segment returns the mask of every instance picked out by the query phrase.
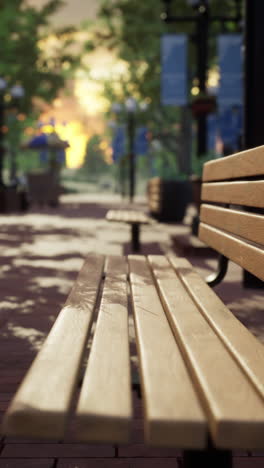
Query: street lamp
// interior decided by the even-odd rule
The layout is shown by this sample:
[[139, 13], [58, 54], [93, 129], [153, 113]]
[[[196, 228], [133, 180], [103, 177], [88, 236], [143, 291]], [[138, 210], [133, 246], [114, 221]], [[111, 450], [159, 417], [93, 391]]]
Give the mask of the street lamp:
[[[129, 198], [131, 204], [133, 201], [135, 190], [135, 155], [134, 151], [135, 129], [135, 115], [138, 109], [145, 110], [147, 109], [143, 109], [144, 105], [143, 103], [138, 106], [137, 101], [132, 97], [128, 97], [125, 101], [123, 106], [119, 103], [113, 103], [111, 107], [113, 113], [120, 114], [125, 110], [127, 118], [127, 132], [128, 150], [129, 172]], [[121, 173], [121, 178], [125, 175]], [[121, 181], [124, 182], [124, 180]]]
[[[114, 131], [115, 136], [113, 140], [113, 155], [116, 161], [119, 161], [119, 166], [120, 188], [122, 199], [125, 195], [125, 183], [126, 177], [124, 153], [125, 149], [124, 148], [124, 142], [125, 138], [124, 133], [124, 129], [120, 127], [115, 120], [109, 121], [109, 125]], [[118, 121], [118, 116], [122, 113], [123, 107], [120, 103], [114, 102], [111, 107], [111, 111], [116, 115]], [[116, 145], [116, 138], [118, 138], [117, 148], [114, 148], [114, 145]], [[114, 151], [116, 153], [114, 156]]]
[[21, 85], [17, 84], [13, 86], [12, 86], [10, 90], [10, 93], [12, 97], [14, 100], [18, 99], [22, 99], [24, 97], [25, 93], [24, 89]]
[[[209, 21], [209, 9], [207, 0], [187, 0], [187, 3], [191, 5], [197, 12], [196, 31], [196, 38], [198, 46], [197, 49], [197, 74], [199, 90], [202, 93], [206, 93], [206, 83], [208, 63], [208, 43]], [[204, 155], [207, 151], [207, 118], [205, 114], [198, 115], [197, 124], [197, 150], [198, 156]]]
[[130, 203], [134, 202], [133, 201], [135, 189], [135, 154], [134, 150], [135, 130], [135, 114], [137, 110], [137, 102], [133, 97], [129, 97], [125, 102], [125, 109], [126, 107], [128, 117], [127, 122], [128, 144], [129, 168], [129, 195]]
[[6, 93], [7, 91], [16, 108], [18, 101], [24, 97], [24, 88], [19, 84], [15, 84], [9, 89], [6, 80], [2, 77], [0, 77], [0, 187], [4, 187], [3, 176], [3, 168], [5, 151], [4, 142], [4, 136], [5, 114], [5, 101]]
[[[208, 57], [208, 48], [209, 26], [213, 22], [222, 24], [224, 27], [225, 23], [231, 22], [236, 25], [238, 30], [241, 30], [242, 8], [242, 0], [234, 0], [236, 10], [235, 15], [231, 16], [229, 14], [225, 15], [211, 15], [209, 5], [209, 0], [186, 0], [186, 3], [194, 9], [196, 13], [195, 15], [183, 15], [179, 16], [171, 14], [171, 5], [174, 0], [162, 0], [165, 8], [161, 18], [167, 23], [196, 23], [196, 34], [197, 56], [197, 76], [199, 83], [199, 92], [206, 94], [206, 81]], [[198, 116], [197, 125], [197, 151], [199, 157], [206, 153], [206, 116], [202, 114]]]

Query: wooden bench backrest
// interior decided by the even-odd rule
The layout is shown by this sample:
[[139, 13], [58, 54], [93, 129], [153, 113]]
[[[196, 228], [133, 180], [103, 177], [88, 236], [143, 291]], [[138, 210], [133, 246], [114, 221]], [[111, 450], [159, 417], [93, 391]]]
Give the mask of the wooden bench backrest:
[[256, 148], [238, 153], [233, 155], [205, 163], [203, 173], [203, 180], [201, 197], [202, 201], [200, 216], [199, 238], [205, 243], [264, 281], [264, 218], [263, 214], [264, 202], [264, 145]]

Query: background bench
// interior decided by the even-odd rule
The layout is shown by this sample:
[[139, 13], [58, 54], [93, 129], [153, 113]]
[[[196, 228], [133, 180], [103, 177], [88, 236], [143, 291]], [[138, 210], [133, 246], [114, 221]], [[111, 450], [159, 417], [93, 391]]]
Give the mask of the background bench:
[[[101, 255], [88, 255], [65, 305], [7, 412], [4, 424], [4, 432], [9, 435], [63, 439], [72, 409], [72, 400], [81, 375], [85, 373], [74, 416], [77, 427], [76, 439], [88, 442], [124, 443], [130, 440], [132, 421], [132, 394], [128, 324], [129, 311], [133, 310], [135, 326], [140, 382], [143, 396], [145, 443], [156, 446], [171, 446], [184, 450], [184, 467], [199, 466], [199, 458], [205, 466], [231, 467], [231, 449], [264, 449], [264, 347], [232, 314], [186, 259], [173, 256], [153, 256], [105, 257]], [[205, 164], [202, 197], [206, 202], [201, 211], [200, 237], [214, 248], [263, 280], [264, 276], [263, 232], [264, 147]], [[84, 362], [89, 337], [92, 342], [87, 368]], [[95, 334], [91, 334], [92, 322], [96, 322]], [[246, 212], [247, 207], [256, 209], [258, 213]]]
[[130, 224], [131, 228], [131, 248], [133, 252], [139, 252], [141, 247], [140, 240], [140, 231], [141, 225], [144, 225], [153, 223], [153, 220], [143, 212], [131, 210], [109, 210], [106, 215], [106, 220], [114, 222], [120, 222]]

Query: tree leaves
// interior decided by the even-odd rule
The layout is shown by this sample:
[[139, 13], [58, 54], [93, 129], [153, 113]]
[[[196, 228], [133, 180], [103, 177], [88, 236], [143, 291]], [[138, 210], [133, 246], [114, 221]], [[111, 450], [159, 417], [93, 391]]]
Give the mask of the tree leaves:
[[18, 82], [22, 84], [25, 90], [24, 106], [23, 110], [28, 112], [32, 109], [32, 97], [40, 97], [48, 101], [52, 100], [63, 86], [65, 81], [63, 70], [63, 65], [67, 60], [68, 66], [67, 74], [69, 75], [70, 69], [75, 69], [80, 63], [80, 53], [71, 49], [74, 43], [73, 36], [75, 31], [74, 27], [60, 28], [54, 35], [58, 41], [58, 47], [51, 52], [43, 45], [49, 36], [48, 27], [50, 23], [50, 17], [64, 5], [64, 0], [50, 0], [39, 10], [28, 5], [26, 0], [0, 0], [1, 13], [0, 18], [0, 33], [1, 51], [0, 76], [6, 78], [9, 87]]

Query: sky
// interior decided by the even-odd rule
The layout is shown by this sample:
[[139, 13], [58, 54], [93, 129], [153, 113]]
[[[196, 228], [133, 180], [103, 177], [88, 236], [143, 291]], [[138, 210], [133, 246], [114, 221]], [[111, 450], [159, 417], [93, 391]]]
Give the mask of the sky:
[[[62, 26], [72, 24], [78, 24], [85, 19], [91, 19], [95, 18], [96, 14], [100, 1], [98, 0], [65, 0], [65, 6], [60, 9], [58, 13], [53, 16], [53, 21], [54, 25], [58, 26]], [[48, 0], [28, 0], [28, 3], [35, 7], [40, 7], [46, 4]]]

